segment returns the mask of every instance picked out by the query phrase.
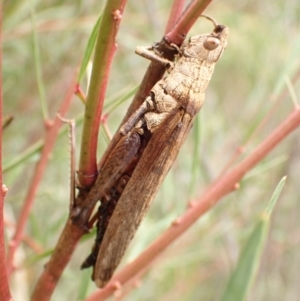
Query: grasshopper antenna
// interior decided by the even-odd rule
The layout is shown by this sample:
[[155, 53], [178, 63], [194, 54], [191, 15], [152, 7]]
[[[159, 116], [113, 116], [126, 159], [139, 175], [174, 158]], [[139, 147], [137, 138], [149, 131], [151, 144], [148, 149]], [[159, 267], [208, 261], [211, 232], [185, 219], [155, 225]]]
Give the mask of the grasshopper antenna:
[[199, 17], [203, 17], [209, 20], [213, 23], [215, 27], [218, 25], [219, 25], [217, 21], [211, 17], [203, 14]]
[[75, 191], [75, 162], [76, 158], [75, 153], [75, 123], [74, 119], [66, 119], [62, 117], [59, 113], [57, 113], [57, 117], [63, 122], [68, 124], [69, 126], [69, 132], [70, 152], [70, 201], [70, 209], [69, 207], [70, 213], [70, 215], [74, 207]]

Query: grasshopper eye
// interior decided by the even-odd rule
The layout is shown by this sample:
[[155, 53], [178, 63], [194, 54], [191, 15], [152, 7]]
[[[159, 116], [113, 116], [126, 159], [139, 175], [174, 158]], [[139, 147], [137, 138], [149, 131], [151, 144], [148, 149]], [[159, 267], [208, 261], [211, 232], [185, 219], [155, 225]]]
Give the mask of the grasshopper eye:
[[205, 41], [203, 43], [204, 48], [208, 50], [213, 50], [217, 48], [220, 44], [220, 40], [218, 38], [212, 37], [208, 36], [210, 37], [207, 37]]

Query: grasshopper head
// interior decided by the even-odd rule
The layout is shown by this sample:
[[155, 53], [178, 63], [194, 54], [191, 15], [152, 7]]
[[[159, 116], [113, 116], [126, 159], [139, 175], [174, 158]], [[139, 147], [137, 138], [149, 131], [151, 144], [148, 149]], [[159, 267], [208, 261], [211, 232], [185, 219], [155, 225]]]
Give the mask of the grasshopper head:
[[216, 25], [212, 33], [206, 36], [206, 38], [203, 43], [204, 48], [208, 50], [213, 50], [217, 48], [217, 47], [221, 45], [224, 49], [227, 45], [227, 38], [229, 34], [229, 28], [224, 25]]
[[184, 49], [182, 49], [184, 56], [189, 57], [197, 58], [200, 62], [205, 61], [212, 63], [216, 62], [219, 59], [227, 45], [227, 38], [229, 34], [229, 30], [227, 26], [218, 24], [216, 24], [214, 30], [209, 34], [195, 36], [189, 39], [188, 43], [183, 44]]

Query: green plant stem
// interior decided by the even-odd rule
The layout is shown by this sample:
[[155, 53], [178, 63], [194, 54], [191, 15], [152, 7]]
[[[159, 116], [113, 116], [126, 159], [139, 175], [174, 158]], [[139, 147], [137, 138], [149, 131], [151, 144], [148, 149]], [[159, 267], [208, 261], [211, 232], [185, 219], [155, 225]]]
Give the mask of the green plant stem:
[[102, 111], [109, 74], [111, 64], [114, 53], [116, 49], [116, 38], [125, 4], [126, 4], [126, 0], [111, 0], [107, 2], [102, 15], [98, 32], [98, 36], [95, 49], [95, 53], [91, 78], [88, 92], [83, 125], [83, 130], [81, 140], [81, 146], [79, 167], [78, 174], [78, 180], [81, 186], [88, 187], [93, 184], [97, 176], [97, 157], [96, 159], [99, 128], [101, 120]]

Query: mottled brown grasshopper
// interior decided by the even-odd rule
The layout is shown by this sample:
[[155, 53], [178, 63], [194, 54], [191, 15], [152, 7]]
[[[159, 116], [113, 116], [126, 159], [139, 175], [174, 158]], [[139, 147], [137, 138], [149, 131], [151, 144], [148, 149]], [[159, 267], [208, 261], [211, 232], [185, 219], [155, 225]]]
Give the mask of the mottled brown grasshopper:
[[165, 65], [168, 73], [165, 78], [157, 82], [144, 102], [121, 128], [118, 134], [122, 137], [109, 155], [100, 171], [96, 182], [83, 203], [76, 206], [72, 213], [73, 222], [80, 226], [85, 226], [96, 203], [101, 202], [98, 212], [94, 218], [97, 222], [97, 237], [91, 254], [83, 264], [82, 268], [93, 266], [94, 270], [92, 277], [98, 287], [103, 287], [109, 280], [120, 262], [142, 219], [146, 213], [161, 184], [173, 163], [190, 130], [195, 116], [199, 111], [205, 99], [205, 91], [211, 78], [216, 63], [225, 49], [229, 32], [228, 28], [213, 21], [215, 27], [211, 33], [192, 37], [184, 42], [180, 48], [171, 44], [178, 52], [174, 63], [162, 57], [155, 47], [147, 48], [140, 47], [135, 50], [137, 54]]

